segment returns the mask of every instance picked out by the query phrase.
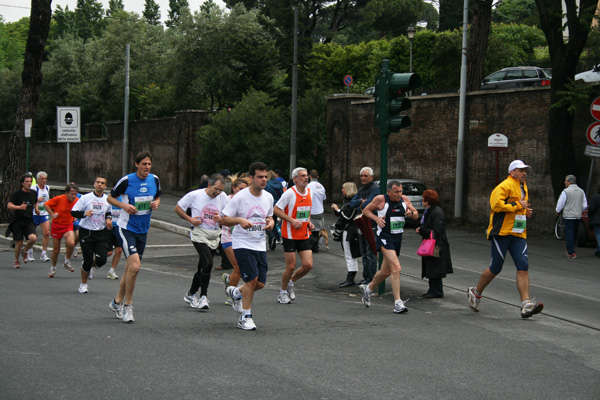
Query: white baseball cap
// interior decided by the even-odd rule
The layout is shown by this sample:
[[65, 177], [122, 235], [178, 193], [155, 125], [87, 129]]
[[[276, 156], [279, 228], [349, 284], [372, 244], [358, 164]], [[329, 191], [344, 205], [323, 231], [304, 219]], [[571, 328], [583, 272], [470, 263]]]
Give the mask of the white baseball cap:
[[515, 160], [511, 162], [508, 169], [509, 174], [512, 170], [520, 168], [530, 168], [530, 166], [525, 164], [522, 160]]

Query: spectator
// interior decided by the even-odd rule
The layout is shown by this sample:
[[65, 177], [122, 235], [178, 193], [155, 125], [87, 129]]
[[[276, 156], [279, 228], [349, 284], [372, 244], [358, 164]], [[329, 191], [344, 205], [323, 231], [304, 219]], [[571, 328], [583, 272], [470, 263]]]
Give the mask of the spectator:
[[576, 177], [573, 175], [567, 175], [564, 182], [565, 188], [559, 197], [556, 208], [557, 215], [563, 213], [564, 224], [566, 244], [567, 248], [566, 255], [568, 259], [576, 259], [575, 246], [575, 238], [577, 234], [579, 223], [581, 219], [582, 213], [588, 206], [586, 197], [584, 192], [576, 183]]
[[311, 192], [312, 200], [311, 217], [311, 221], [313, 224], [313, 229], [311, 233], [311, 246], [313, 253], [318, 253], [319, 249], [319, 239], [320, 231], [325, 228], [324, 210], [323, 203], [326, 199], [326, 192], [324, 187], [318, 180], [319, 176], [317, 170], [313, 169], [310, 173], [310, 183], [307, 185]]
[[358, 229], [353, 219], [357, 216], [358, 212], [356, 208], [351, 207], [349, 203], [357, 192], [357, 186], [352, 182], [345, 182], [342, 187], [342, 193], [344, 197], [342, 208], [338, 207], [335, 203], [331, 205], [338, 219], [335, 225], [336, 230], [342, 230], [341, 244], [343, 249], [348, 273], [345, 281], [339, 284], [340, 288], [348, 287], [355, 285], [354, 279], [358, 271], [358, 264], [357, 260], [361, 255], [360, 250]]

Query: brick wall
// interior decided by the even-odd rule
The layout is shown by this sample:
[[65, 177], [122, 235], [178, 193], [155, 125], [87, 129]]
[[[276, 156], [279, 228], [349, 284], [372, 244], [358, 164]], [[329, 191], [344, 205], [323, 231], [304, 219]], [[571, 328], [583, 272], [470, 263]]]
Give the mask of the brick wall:
[[[462, 214], [465, 221], [485, 228], [489, 219], [489, 196], [496, 184], [496, 153], [487, 150], [487, 138], [494, 133], [502, 133], [508, 137], [509, 144], [508, 151], [499, 153], [499, 179], [503, 180], [507, 175], [508, 164], [514, 159], [521, 159], [531, 166], [528, 185], [534, 213], [529, 225], [531, 232], [553, 230], [555, 199], [551, 188], [547, 140], [550, 90], [544, 87], [519, 91], [489, 91], [472, 93], [467, 96], [464, 147], [464, 182]], [[388, 177], [411, 178], [423, 181], [427, 187], [436, 190], [440, 197], [440, 204], [449, 217], [454, 216], [459, 106], [459, 94], [414, 96], [409, 114], [412, 120], [412, 127], [390, 135], [388, 149]], [[328, 172], [321, 174], [330, 199], [340, 201], [340, 186], [346, 181], [359, 182], [358, 175], [361, 167], [367, 165], [374, 169], [376, 181], [380, 176], [380, 144], [379, 129], [374, 126], [374, 101], [371, 96], [341, 95], [328, 97], [328, 150], [326, 162]], [[583, 106], [575, 115], [574, 144], [586, 175], [578, 177], [578, 183], [586, 189], [591, 158], [582, 156], [586, 145], [585, 131], [593, 119]], [[600, 184], [600, 166], [597, 162], [593, 174], [592, 188]]]

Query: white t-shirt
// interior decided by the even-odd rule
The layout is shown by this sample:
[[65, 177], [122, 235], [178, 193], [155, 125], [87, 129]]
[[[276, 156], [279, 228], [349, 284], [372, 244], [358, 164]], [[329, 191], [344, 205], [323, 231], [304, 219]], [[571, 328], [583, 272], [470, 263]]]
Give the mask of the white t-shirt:
[[265, 230], [266, 222], [267, 217], [272, 217], [273, 213], [273, 198], [271, 194], [263, 190], [258, 198], [250, 192], [250, 188], [245, 188], [236, 194], [227, 205], [223, 211], [223, 215], [235, 218], [241, 217], [246, 219], [254, 225], [247, 229], [243, 229], [240, 225], [236, 225], [232, 233], [232, 246], [234, 249], [243, 248], [256, 251], [266, 251]]
[[106, 226], [106, 214], [111, 210], [111, 206], [107, 203], [107, 195], [103, 194], [101, 197], [97, 197], [93, 191], [82, 196], [75, 204], [72, 209], [74, 211], [83, 211], [92, 210], [93, 214], [88, 217], [84, 217], [80, 219], [80, 226], [86, 229], [96, 231], [103, 230]]
[[226, 194], [222, 192], [214, 198], [212, 198], [206, 194], [206, 189], [198, 189], [188, 193], [178, 201], [178, 205], [185, 211], [189, 208], [191, 208], [191, 218], [199, 218], [202, 222], [202, 224], [194, 227], [194, 229], [200, 228], [211, 231], [220, 229], [218, 223], [214, 221], [214, 217], [219, 215], [228, 203], [228, 199]]
[[311, 214], [315, 215], [324, 214], [324, 208], [323, 203], [326, 199], [326, 191], [322, 184], [315, 180], [312, 180], [308, 185], [308, 189], [309, 187], [311, 191], [312, 201], [312, 205]]
[[[38, 207], [40, 212], [40, 216], [49, 216], [48, 212], [44, 207], [44, 203], [48, 200], [50, 199], [50, 187], [47, 185], [45, 185], [44, 189], [38, 188], [40, 187], [36, 184], [30, 189], [37, 192], [38, 203]], [[35, 208], [34, 207], [33, 215], [37, 215], [35, 212]], [[39, 198], [43, 198], [43, 200], [39, 200]]]

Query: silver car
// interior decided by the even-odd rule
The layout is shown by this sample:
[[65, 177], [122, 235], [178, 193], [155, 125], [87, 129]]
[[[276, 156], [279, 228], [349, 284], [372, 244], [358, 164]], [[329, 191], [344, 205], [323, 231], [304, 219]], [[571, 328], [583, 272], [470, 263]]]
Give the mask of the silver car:
[[[426, 190], [426, 186], [421, 182], [417, 180], [410, 179], [388, 178], [387, 181], [388, 183], [393, 180], [398, 181], [402, 184], [403, 190], [403, 194], [407, 196], [411, 202], [414, 208], [418, 211], [421, 217], [425, 209], [422, 203], [422, 193]], [[375, 182], [379, 185], [380, 181]]]

